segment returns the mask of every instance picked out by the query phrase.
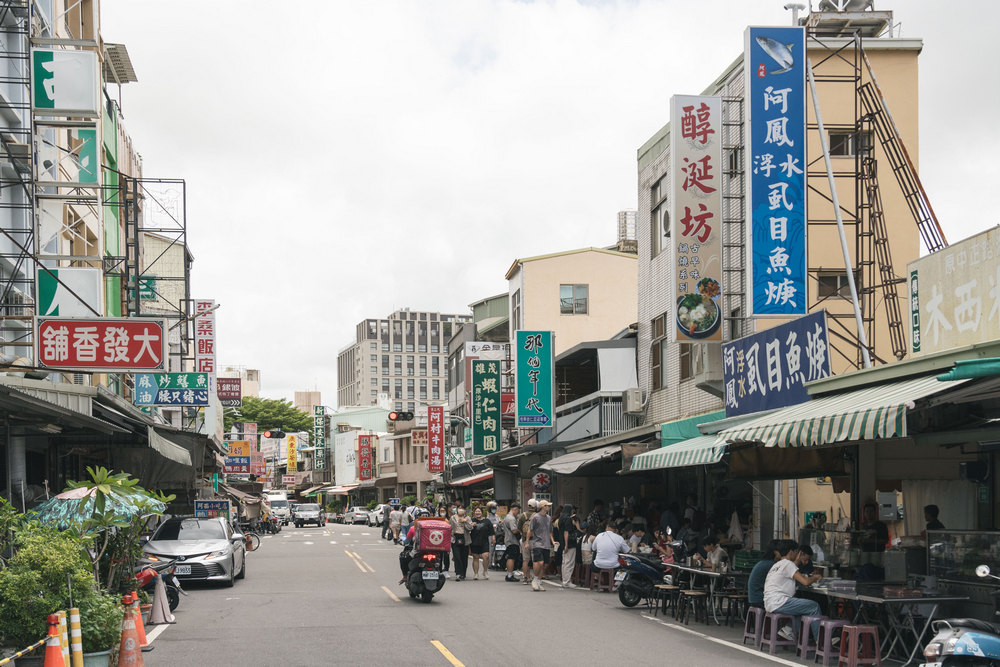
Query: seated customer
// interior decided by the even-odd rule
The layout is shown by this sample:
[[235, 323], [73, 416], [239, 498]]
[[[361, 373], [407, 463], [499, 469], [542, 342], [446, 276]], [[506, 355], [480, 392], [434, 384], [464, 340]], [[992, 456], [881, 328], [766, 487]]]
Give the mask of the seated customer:
[[595, 537], [593, 543], [594, 556], [593, 567], [604, 570], [611, 570], [618, 567], [618, 553], [629, 553], [629, 545], [617, 532], [617, 528], [613, 523], [608, 522], [606, 530]]
[[813, 567], [812, 559], [814, 553], [812, 549], [809, 545], [803, 544], [799, 546], [799, 555], [796, 562], [800, 573], [806, 576], [813, 574], [815, 568]]
[[[796, 561], [799, 555], [799, 545], [793, 540], [779, 540], [777, 547], [778, 554], [782, 557], [770, 569], [765, 580], [764, 595], [764, 607], [767, 612], [794, 615], [797, 630], [799, 621], [798, 617], [805, 615], [820, 615], [820, 606], [816, 601], [794, 597], [796, 583], [807, 586], [822, 579], [822, 575], [816, 574], [807, 577], [799, 573]], [[814, 624], [810, 629], [815, 638], [818, 632], [818, 626]]]
[[764, 554], [764, 558], [754, 565], [749, 576], [748, 583], [748, 602], [750, 606], [763, 608], [764, 604], [764, 588], [767, 575], [771, 568], [780, 557], [777, 551], [776, 541], [772, 540], [767, 546]]
[[702, 567], [707, 566], [713, 571], [716, 571], [723, 560], [727, 557], [724, 549], [719, 546], [718, 540], [713, 537], [707, 537], [702, 540], [702, 547], [692, 557], [695, 564]]

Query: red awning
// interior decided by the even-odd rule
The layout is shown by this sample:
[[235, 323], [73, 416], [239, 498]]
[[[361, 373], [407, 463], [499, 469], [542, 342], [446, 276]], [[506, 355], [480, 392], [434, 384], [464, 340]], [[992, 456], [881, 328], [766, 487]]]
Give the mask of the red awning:
[[492, 479], [494, 475], [493, 471], [491, 470], [475, 475], [455, 479], [450, 482], [450, 486], [455, 487], [463, 487], [472, 485]]

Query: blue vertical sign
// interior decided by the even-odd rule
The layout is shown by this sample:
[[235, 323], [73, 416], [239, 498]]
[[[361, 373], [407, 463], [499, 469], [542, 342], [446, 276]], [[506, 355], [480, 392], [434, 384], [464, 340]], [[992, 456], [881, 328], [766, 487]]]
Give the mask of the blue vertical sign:
[[551, 331], [515, 331], [516, 377], [516, 414], [518, 427], [552, 427], [554, 423], [554, 362], [553, 335]]
[[806, 56], [804, 27], [747, 28], [745, 49], [747, 133], [747, 207], [749, 259], [748, 264], [751, 314], [757, 316], [789, 316], [806, 314], [808, 309], [806, 223], [806, 101], [805, 88]]

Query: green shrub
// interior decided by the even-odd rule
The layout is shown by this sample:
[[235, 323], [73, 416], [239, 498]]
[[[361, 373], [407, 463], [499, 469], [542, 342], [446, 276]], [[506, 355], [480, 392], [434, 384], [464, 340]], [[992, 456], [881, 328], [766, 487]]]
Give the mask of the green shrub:
[[338, 500], [339, 501], [334, 501], [327, 504], [327, 511], [335, 513], [341, 513], [343, 510], [343, 502]]
[[368, 502], [366, 508], [370, 511], [374, 510], [377, 505], [378, 505], [378, 501], [377, 500], [373, 500], [369, 502]]
[[404, 507], [408, 507], [416, 503], [416, 495], [409, 495], [401, 499], [402, 504]]
[[81, 627], [83, 650], [87, 653], [104, 651], [113, 648], [120, 638], [123, 610], [120, 600], [113, 596], [95, 593], [79, 601], [79, 607], [81, 615]]

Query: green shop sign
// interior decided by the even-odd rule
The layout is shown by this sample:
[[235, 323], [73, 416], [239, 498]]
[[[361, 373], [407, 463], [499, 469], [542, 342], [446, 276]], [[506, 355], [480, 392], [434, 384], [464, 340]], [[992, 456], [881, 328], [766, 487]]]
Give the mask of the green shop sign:
[[554, 423], [554, 369], [553, 336], [552, 331], [515, 331], [516, 345], [516, 407], [517, 427], [552, 427]]
[[473, 410], [472, 420], [473, 440], [473, 455], [483, 455], [498, 452], [500, 448], [501, 436], [501, 421], [500, 360], [474, 360], [472, 366], [472, 388]]

